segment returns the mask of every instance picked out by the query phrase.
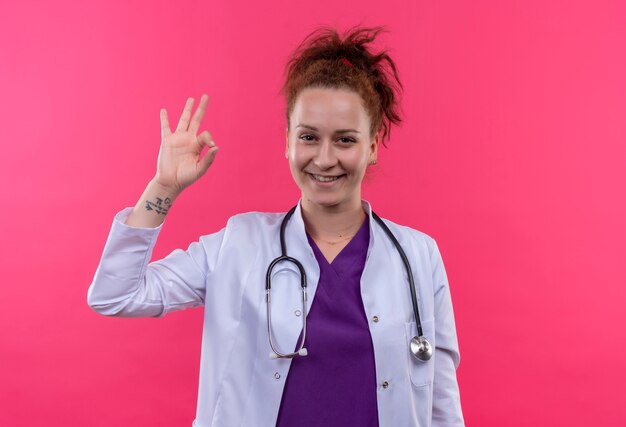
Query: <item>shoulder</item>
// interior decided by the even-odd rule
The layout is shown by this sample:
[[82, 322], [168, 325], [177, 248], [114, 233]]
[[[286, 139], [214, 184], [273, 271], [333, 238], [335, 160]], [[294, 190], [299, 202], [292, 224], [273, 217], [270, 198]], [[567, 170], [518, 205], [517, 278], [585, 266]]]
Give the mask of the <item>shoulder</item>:
[[221, 259], [243, 256], [252, 256], [249, 254], [257, 254], [273, 242], [273, 236], [278, 236], [281, 221], [285, 213], [275, 212], [246, 212], [236, 214], [230, 217], [222, 228], [217, 232], [201, 236], [200, 240], [203, 244], [207, 253], [220, 254]]
[[260, 233], [268, 232], [280, 227], [281, 221], [285, 214], [285, 212], [265, 212], [251, 211], [249, 212], [239, 213], [230, 217], [226, 225], [226, 233], [231, 234], [233, 233], [238, 234], [242, 233], [250, 235], [257, 235]]
[[207, 244], [219, 241], [220, 245], [229, 244], [241, 245], [248, 241], [253, 241], [253, 238], [258, 238], [279, 229], [281, 220], [284, 216], [285, 212], [258, 212], [254, 211], [252, 212], [239, 213], [230, 217], [222, 228], [217, 232], [201, 235], [200, 240]]
[[268, 225], [273, 225], [280, 221], [285, 214], [285, 212], [270, 212], [248, 211], [250, 212], [239, 213], [234, 215], [229, 218], [228, 223], [231, 225], [244, 225], [248, 224], [261, 225], [265, 224]]
[[412, 247], [420, 252], [424, 252], [431, 256], [432, 256], [434, 252], [438, 251], [435, 239], [428, 234], [415, 228], [400, 224], [386, 218], [381, 218], [390, 230], [396, 237], [400, 244]]
[[447, 283], [447, 278], [445, 271], [441, 254], [436, 240], [427, 233], [411, 227], [399, 224], [387, 219], [382, 219], [395, 236], [398, 241], [407, 254], [408, 257], [419, 266], [424, 268], [432, 274], [439, 286], [443, 283]]

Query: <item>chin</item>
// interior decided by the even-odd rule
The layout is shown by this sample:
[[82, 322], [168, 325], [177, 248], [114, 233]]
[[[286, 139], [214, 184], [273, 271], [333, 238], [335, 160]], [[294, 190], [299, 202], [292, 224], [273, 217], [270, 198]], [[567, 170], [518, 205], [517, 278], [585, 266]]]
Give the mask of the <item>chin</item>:
[[302, 199], [317, 206], [329, 208], [333, 207], [338, 206], [347, 201], [347, 199], [340, 197], [336, 195], [332, 195], [308, 194], [304, 193]]

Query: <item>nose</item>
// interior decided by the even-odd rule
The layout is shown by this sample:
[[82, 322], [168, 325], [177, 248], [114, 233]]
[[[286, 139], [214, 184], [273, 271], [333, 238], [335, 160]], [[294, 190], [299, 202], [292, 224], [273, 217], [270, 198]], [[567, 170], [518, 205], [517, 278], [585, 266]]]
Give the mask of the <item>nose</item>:
[[331, 141], [326, 140], [319, 144], [317, 152], [313, 160], [315, 165], [321, 170], [326, 170], [331, 168], [336, 165], [337, 161], [336, 156], [334, 152], [334, 148]]

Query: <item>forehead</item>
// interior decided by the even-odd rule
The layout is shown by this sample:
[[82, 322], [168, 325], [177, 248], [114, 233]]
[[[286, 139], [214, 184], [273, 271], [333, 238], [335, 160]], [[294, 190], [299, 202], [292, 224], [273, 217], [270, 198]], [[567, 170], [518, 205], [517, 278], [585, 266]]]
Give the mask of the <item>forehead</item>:
[[369, 119], [363, 105], [362, 99], [358, 93], [354, 91], [346, 89], [324, 88], [306, 88], [300, 92], [295, 102], [291, 115], [291, 125], [296, 126], [299, 124], [305, 124], [319, 128], [340, 128], [348, 126], [355, 127], [367, 127]]

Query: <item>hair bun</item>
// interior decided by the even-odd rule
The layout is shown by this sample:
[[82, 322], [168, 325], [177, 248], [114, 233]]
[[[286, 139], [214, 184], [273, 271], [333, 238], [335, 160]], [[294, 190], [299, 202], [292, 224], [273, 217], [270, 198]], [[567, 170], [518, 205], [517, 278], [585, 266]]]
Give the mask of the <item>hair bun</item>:
[[399, 105], [398, 98], [402, 87], [395, 64], [388, 54], [386, 50], [376, 53], [371, 52], [370, 45], [385, 28], [381, 26], [373, 27], [352, 27], [341, 35], [333, 27], [321, 26], [306, 36], [290, 57], [286, 65], [286, 78], [281, 90], [286, 99], [287, 106], [286, 111], [287, 127], [289, 127], [289, 118], [298, 94], [307, 87], [315, 87], [348, 88], [358, 93], [363, 99], [365, 107], [371, 119], [370, 133], [372, 137], [382, 129], [382, 141], [385, 146], [385, 139], [389, 139], [391, 123], [399, 125], [402, 119], [398, 113]]

